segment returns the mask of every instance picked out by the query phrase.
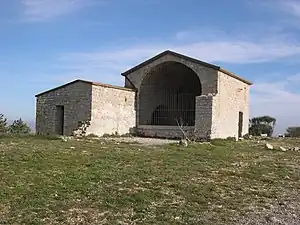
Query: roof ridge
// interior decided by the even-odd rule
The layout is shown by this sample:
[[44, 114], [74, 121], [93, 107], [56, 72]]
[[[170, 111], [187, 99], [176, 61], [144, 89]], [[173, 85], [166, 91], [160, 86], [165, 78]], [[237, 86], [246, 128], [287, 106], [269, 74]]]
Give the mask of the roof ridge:
[[241, 77], [236, 74], [218, 66], [210, 63], [185, 55], [168, 49], [158, 54], [151, 58], [150, 58], [143, 62], [126, 71], [122, 73], [121, 74], [121, 75], [126, 77], [129, 74], [135, 71], [152, 62], [168, 54], [170, 54], [176, 57], [183, 58], [205, 66], [211, 68], [215, 69], [224, 73], [247, 84], [250, 85], [254, 84], [253, 83]]
[[107, 84], [99, 82], [95, 82], [81, 79], [77, 79], [72, 81], [71, 81], [61, 85], [55, 87], [47, 90], [38, 94], [35, 95], [35, 97], [38, 97], [44, 94], [60, 89], [69, 85], [73, 84], [77, 82], [81, 82], [97, 86], [100, 86], [109, 88], [113, 88], [122, 90], [131, 91], [136, 91], [133, 89], [124, 87], [115, 85]]

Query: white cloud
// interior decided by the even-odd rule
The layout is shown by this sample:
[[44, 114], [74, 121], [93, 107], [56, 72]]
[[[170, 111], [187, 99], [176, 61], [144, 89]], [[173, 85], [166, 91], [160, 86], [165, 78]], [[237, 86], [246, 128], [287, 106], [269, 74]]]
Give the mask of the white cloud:
[[286, 12], [286, 13], [291, 14], [295, 16], [300, 17], [300, 1], [298, 0], [280, 0], [279, 3], [279, 7]]
[[290, 76], [283, 80], [276, 82], [255, 82], [251, 89], [251, 116], [256, 116], [269, 115], [274, 117], [277, 119], [277, 123], [275, 133], [283, 133], [288, 126], [300, 125], [300, 118], [299, 114], [300, 110], [300, 93], [292, 92], [291, 87], [293, 83], [293, 76]]
[[78, 10], [91, 4], [93, 2], [90, 0], [22, 0], [22, 4], [24, 8], [24, 14], [27, 22], [28, 21], [35, 22], [39, 21], [43, 21], [55, 18]]
[[147, 45], [135, 45], [123, 48], [89, 52], [74, 52], [62, 54], [59, 59], [60, 61], [61, 68], [70, 71], [87, 74], [99, 74], [100, 72], [109, 75], [114, 74], [118, 74], [147, 59], [167, 49], [173, 50], [199, 59], [205, 61], [213, 63], [233, 63], [238, 64], [268, 62], [300, 55], [300, 44], [286, 42], [279, 40], [275, 40], [263, 42], [232, 40], [227, 40], [221, 41], [216, 40], [212, 41], [200, 41], [196, 42], [172, 44], [166, 43], [162, 43]]
[[300, 73], [296, 74], [292, 76], [288, 77], [288, 80], [294, 82], [300, 82]]

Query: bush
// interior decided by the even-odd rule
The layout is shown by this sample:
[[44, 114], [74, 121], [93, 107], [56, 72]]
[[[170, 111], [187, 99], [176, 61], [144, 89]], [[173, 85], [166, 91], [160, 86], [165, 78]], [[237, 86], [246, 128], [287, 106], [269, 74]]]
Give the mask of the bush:
[[8, 126], [8, 132], [11, 134], [29, 134], [31, 131], [30, 127], [24, 122], [23, 122], [21, 118], [17, 120], [14, 120], [12, 124]]
[[6, 133], [7, 131], [7, 120], [2, 113], [1, 115], [0, 113], [0, 135], [2, 135]]
[[300, 127], [288, 127], [286, 131], [286, 132], [285, 136], [288, 137], [300, 137]]

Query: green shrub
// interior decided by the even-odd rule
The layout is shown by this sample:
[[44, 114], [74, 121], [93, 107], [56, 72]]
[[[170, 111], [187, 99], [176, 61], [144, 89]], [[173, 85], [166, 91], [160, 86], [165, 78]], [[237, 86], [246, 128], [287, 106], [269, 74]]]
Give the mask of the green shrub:
[[11, 134], [29, 134], [31, 131], [30, 127], [20, 118], [21, 119], [15, 120], [14, 120], [12, 124], [8, 126], [8, 132]]
[[6, 133], [7, 131], [7, 120], [2, 113], [1, 115], [0, 113], [0, 135], [2, 135]]

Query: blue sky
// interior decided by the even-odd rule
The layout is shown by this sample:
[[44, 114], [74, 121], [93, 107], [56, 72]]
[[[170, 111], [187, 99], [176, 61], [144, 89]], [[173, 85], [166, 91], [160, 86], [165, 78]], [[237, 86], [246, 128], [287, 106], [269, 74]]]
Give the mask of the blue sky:
[[0, 94], [0, 111], [10, 119], [21, 117], [27, 121], [35, 121], [35, 94], [64, 83], [78, 78], [119, 85], [123, 85], [123, 77], [119, 74], [150, 57], [167, 49], [173, 50], [226, 68], [254, 82], [251, 91], [251, 116], [270, 115], [277, 118], [277, 132], [283, 132], [288, 125], [300, 125], [300, 1], [296, 0], [188, 0], [182, 1], [136, 0], [0, 0], [0, 75], [1, 79]]

